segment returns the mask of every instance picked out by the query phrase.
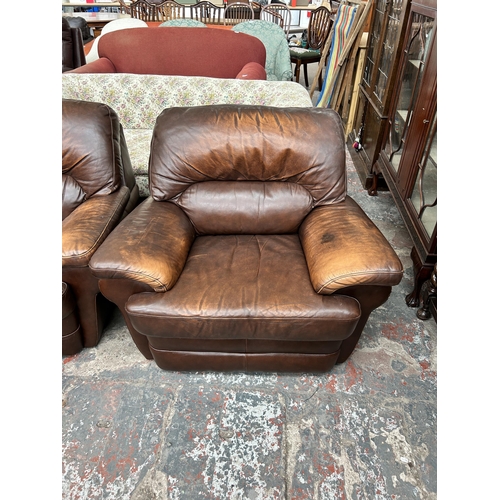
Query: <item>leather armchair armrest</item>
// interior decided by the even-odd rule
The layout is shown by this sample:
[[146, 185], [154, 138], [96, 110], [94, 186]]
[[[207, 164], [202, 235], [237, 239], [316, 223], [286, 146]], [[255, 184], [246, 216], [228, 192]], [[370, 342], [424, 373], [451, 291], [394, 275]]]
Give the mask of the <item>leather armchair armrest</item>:
[[95, 196], [79, 205], [62, 223], [62, 267], [86, 267], [97, 249], [119, 222], [129, 199], [130, 193], [128, 187], [123, 186], [112, 194]]
[[155, 292], [164, 292], [172, 288], [182, 272], [190, 249], [195, 237], [195, 232], [190, 220], [180, 208], [171, 202], [155, 202], [152, 198], [148, 198], [126, 217], [94, 255], [90, 263], [91, 272], [99, 279], [130, 279], [149, 285]]
[[68, 72], [69, 73], [116, 73], [116, 68], [109, 58], [101, 57], [98, 59], [83, 65], [75, 69]]
[[357, 204], [349, 196], [343, 203], [315, 208], [305, 219], [299, 229], [299, 234], [303, 248], [312, 284], [316, 292], [327, 295], [346, 287], [358, 285], [376, 285], [395, 286], [402, 280], [403, 268], [401, 262], [385, 237]]

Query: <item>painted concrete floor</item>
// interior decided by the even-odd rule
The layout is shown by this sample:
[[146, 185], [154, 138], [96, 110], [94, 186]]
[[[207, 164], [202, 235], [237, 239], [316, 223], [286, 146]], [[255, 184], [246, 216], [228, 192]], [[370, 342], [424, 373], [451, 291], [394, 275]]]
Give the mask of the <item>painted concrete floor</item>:
[[350, 160], [348, 192], [364, 209], [393, 245], [405, 267], [405, 276], [385, 304], [373, 313], [356, 349], [347, 362], [322, 375], [239, 374], [166, 372], [159, 369], [154, 362], [145, 360], [135, 347], [119, 313], [115, 315], [98, 346], [62, 360], [62, 499], [179, 500], [204, 499], [240, 500], [253, 499], [349, 499], [364, 500], [437, 498], [437, 366], [436, 362], [437, 326], [434, 320], [420, 321], [403, 300], [412, 288], [411, 240], [389, 193], [381, 191], [377, 197], [369, 197], [363, 190]]

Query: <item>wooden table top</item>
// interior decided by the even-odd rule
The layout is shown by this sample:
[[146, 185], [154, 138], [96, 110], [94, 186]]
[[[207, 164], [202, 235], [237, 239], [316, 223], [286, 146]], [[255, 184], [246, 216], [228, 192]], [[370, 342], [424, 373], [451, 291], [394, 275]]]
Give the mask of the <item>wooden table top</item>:
[[[88, 3], [84, 1], [82, 2], [62, 2], [62, 7], [86, 7], [90, 8], [95, 7], [119, 7], [121, 3], [117, 2], [96, 2]], [[296, 6], [288, 5], [290, 10], [304, 11], [308, 11], [316, 9], [320, 5], [310, 4], [306, 6]], [[129, 0], [125, 0], [125, 3], [131, 3], [127, 1]], [[217, 4], [220, 2], [211, 2]], [[178, 3], [182, 4], [182, 0]]]
[[[67, 1], [62, 1], [62, 6], [65, 6], [90, 7], [98, 6], [107, 7], [120, 6], [120, 3], [117, 1], [111, 1], [97, 2], [95, 1], [91, 2], [87, 2], [84, 0], [80, 1], [73, 1], [75, 2]], [[129, 0], [125, 0], [126, 3]]]
[[116, 13], [104, 12], [77, 12], [73, 13], [63, 13], [63, 16], [76, 17], [81, 17], [85, 19], [88, 23], [93, 22], [107, 22], [119, 19], [132, 17], [128, 14]]
[[62, 6], [65, 7], [86, 7], [90, 8], [95, 7], [120, 7], [120, 3], [118, 2], [96, 2], [88, 3], [84, 1], [80, 1], [82, 2], [62, 2]]

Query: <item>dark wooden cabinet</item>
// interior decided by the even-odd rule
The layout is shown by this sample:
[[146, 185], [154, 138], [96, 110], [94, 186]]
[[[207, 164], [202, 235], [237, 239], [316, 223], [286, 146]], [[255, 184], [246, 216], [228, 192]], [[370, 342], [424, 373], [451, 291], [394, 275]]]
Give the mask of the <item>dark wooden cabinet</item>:
[[[359, 176], [365, 189], [371, 189], [373, 183], [374, 167], [380, 153], [384, 134], [393, 95], [393, 90], [398, 82], [398, 68], [403, 46], [404, 30], [411, 2], [407, 0], [375, 0], [370, 24], [365, 66], [358, 94], [357, 113], [352, 130], [347, 130], [348, 138], [348, 145]], [[359, 146], [354, 147], [355, 141]]]
[[413, 241], [411, 256], [414, 266], [414, 290], [405, 298], [409, 307], [419, 307], [422, 284], [430, 279], [437, 260], [437, 0], [375, 0], [369, 32], [363, 75], [359, 88], [356, 115], [352, 123], [352, 130], [347, 130], [347, 144], [361, 181], [369, 195], [376, 195], [379, 189], [389, 189], [404, 220]]
[[[437, 260], [437, 13], [436, 0], [422, 0], [418, 2], [412, 1], [404, 32], [403, 49], [398, 66], [399, 78], [393, 90], [393, 96], [384, 131], [381, 151], [373, 169], [375, 175], [381, 173], [402, 215], [414, 244], [411, 253], [414, 266], [415, 278], [414, 290], [407, 296], [406, 301], [409, 306], [418, 308], [420, 291], [423, 283], [430, 278]], [[376, 181], [371, 188], [376, 195]]]

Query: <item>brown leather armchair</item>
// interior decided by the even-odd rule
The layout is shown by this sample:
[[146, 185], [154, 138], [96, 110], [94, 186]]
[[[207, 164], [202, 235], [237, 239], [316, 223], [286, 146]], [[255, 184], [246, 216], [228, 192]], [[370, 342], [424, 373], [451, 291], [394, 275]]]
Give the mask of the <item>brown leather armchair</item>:
[[74, 354], [84, 347], [95, 346], [99, 342], [104, 324], [112, 306], [100, 293], [97, 280], [90, 271], [88, 264], [95, 251], [111, 231], [138, 203], [138, 190], [129, 160], [127, 146], [117, 114], [109, 106], [99, 103], [62, 99], [62, 271], [63, 293], [63, 327], [62, 354]]
[[360, 207], [346, 193], [345, 142], [341, 121], [335, 110], [315, 108], [279, 108], [237, 104], [165, 109], [157, 119], [152, 141], [149, 171], [151, 195], [119, 225], [91, 258], [90, 267], [104, 295], [120, 307], [136, 345], [147, 359], [154, 359], [161, 369], [302, 372], [322, 372], [347, 359], [355, 346], [372, 310], [384, 303], [403, 276], [402, 264], [389, 243]]

